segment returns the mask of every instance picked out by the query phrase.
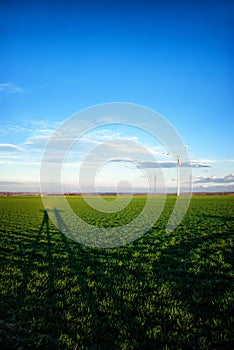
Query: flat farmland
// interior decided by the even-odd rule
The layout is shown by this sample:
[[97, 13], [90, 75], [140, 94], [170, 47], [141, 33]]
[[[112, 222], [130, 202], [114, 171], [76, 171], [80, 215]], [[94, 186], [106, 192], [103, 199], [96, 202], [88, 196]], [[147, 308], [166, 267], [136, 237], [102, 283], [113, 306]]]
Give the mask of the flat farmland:
[[[0, 349], [119, 349], [123, 350], [140, 349], [233, 349], [234, 309], [234, 273], [233, 269], [234, 207], [234, 196], [213, 196], [193, 196], [187, 213], [179, 226], [172, 233], [166, 233], [165, 228], [177, 197], [168, 196], [162, 214], [151, 230], [135, 241], [122, 247], [105, 249], [88, 247], [74, 242], [61, 233], [45, 215], [41, 198], [17, 196], [0, 197], [0, 267], [1, 271], [0, 292]], [[106, 227], [123, 224], [135, 217], [143, 207], [145, 202], [145, 196], [134, 197], [128, 207], [127, 217], [115, 214], [101, 214], [90, 209], [82, 198], [73, 196], [67, 198], [73, 209], [85, 220], [92, 224]]]

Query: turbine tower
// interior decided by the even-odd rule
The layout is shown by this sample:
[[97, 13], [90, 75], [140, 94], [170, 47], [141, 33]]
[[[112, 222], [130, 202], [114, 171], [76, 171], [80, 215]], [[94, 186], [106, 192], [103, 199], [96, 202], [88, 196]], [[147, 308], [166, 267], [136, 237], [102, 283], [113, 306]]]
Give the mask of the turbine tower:
[[177, 162], [177, 196], [180, 196], [180, 167], [182, 167], [181, 158], [183, 152], [190, 144], [190, 143], [186, 145], [179, 154], [164, 153], [165, 155], [170, 156], [176, 158]]

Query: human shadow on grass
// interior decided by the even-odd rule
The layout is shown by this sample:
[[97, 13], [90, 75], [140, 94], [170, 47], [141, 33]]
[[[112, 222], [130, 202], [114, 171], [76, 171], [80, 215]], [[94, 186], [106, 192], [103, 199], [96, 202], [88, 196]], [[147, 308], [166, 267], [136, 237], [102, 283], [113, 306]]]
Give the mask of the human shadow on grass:
[[[82, 342], [82, 346], [92, 349], [100, 344], [100, 349], [110, 349], [113, 341], [113, 334], [115, 329], [114, 324], [110, 322], [104, 310], [99, 311], [98, 298], [92, 291], [92, 284], [89, 273], [92, 272], [92, 279], [96, 281], [96, 269], [95, 265], [96, 257], [92, 256], [92, 249], [86, 250], [80, 245], [72, 241], [55, 229], [48, 216], [48, 210], [44, 210], [42, 220], [37, 234], [28, 247], [30, 253], [22, 266], [23, 278], [18, 295], [15, 299], [15, 304], [18, 310], [16, 313], [20, 327], [21, 341], [15, 344], [9, 343], [12, 349], [18, 349], [18, 346], [27, 346], [39, 349], [63, 349], [62, 341], [58, 339], [62, 333], [71, 337], [78, 345]], [[81, 292], [73, 303], [69, 301], [69, 296], [72, 296], [74, 287], [79, 287]], [[104, 282], [101, 277], [102, 283], [100, 290], [100, 299], [105, 293], [105, 285], [109, 286], [111, 282], [105, 283]], [[55, 210], [54, 214], [61, 223], [66, 226], [62, 221], [59, 210]], [[59, 288], [58, 282], [65, 282], [67, 286], [65, 290]], [[59, 270], [60, 266], [62, 270], [67, 267], [65, 275], [60, 275]], [[72, 320], [68, 320], [68, 313], [72, 314]], [[108, 263], [108, 256], [104, 263]], [[60, 278], [64, 276], [64, 281]], [[81, 341], [76, 341], [79, 337]], [[81, 317], [82, 322], [78, 321]], [[100, 270], [97, 275], [101, 274]]]
[[39, 231], [39, 236], [43, 230], [44, 228], [48, 234], [49, 232], [49, 221], [48, 212], [45, 210], [43, 210], [44, 215], [43, 218]]
[[[5, 322], [6, 334], [3, 332], [0, 342], [1, 349], [8, 349], [29, 348], [34, 347], [38, 349], [56, 349], [52, 322], [54, 309], [53, 305], [54, 301], [54, 293], [52, 259], [50, 236], [49, 218], [46, 210], [41, 210], [43, 217], [39, 230], [30, 236], [30, 240], [27, 240], [27, 234], [24, 240], [28, 243], [22, 246], [21, 250], [18, 249], [16, 256], [23, 257], [19, 261], [20, 270], [23, 272], [23, 278], [19, 282], [17, 290], [13, 298], [6, 297], [5, 303], [10, 306], [8, 312], [12, 313], [14, 321], [9, 328]], [[44, 316], [43, 327], [39, 324], [42, 320]], [[26, 246], [27, 252], [23, 252]], [[39, 282], [40, 278], [44, 280]]]
[[[38, 297], [32, 299], [37, 302], [32, 307], [31, 313], [34, 318], [40, 315], [41, 318], [44, 319], [43, 332], [38, 326], [40, 348], [47, 347], [51, 348], [55, 347], [55, 340], [54, 327], [53, 323], [56, 315], [54, 308], [56, 302], [55, 299], [54, 272], [52, 253], [52, 248], [50, 226], [48, 212], [48, 210], [43, 210], [43, 218], [39, 229], [37, 238], [33, 247], [24, 283], [25, 287], [25, 293], [27, 293], [27, 283], [30, 282], [30, 278], [32, 278], [32, 274], [35, 274], [35, 278], [39, 280], [42, 276], [42, 280], [38, 287]], [[25, 294], [25, 300], [28, 298]]]
[[[43, 219], [38, 232], [34, 240], [31, 241], [28, 245], [28, 249], [29, 253], [28, 258], [24, 263], [23, 266], [24, 276], [22, 286], [23, 296], [27, 291], [27, 285], [29, 281], [32, 271], [34, 263], [40, 256], [38, 253], [40, 246], [39, 242], [41, 238], [44, 228], [47, 233], [49, 230], [48, 215], [46, 211], [44, 210], [40, 212], [43, 212]], [[23, 297], [22, 300], [24, 299]]]
[[[22, 287], [23, 304], [24, 309], [30, 301], [36, 302], [35, 308], [22, 310], [22, 317], [34, 317], [35, 322], [44, 322], [38, 328], [38, 333], [44, 334], [40, 346], [45, 349], [62, 348], [60, 335], [64, 334], [79, 347], [90, 349], [118, 349], [122, 347], [136, 349], [165, 349], [165, 345], [174, 349], [175, 341], [185, 336], [177, 348], [183, 348], [200, 349], [198, 339], [206, 336], [207, 342], [212, 344], [210, 349], [230, 349], [228, 341], [215, 340], [216, 333], [212, 333], [214, 329], [210, 324], [213, 318], [220, 319], [221, 314], [217, 307], [220, 298], [229, 288], [229, 282], [225, 276], [217, 274], [215, 270], [201, 265], [199, 270], [194, 269], [194, 265], [200, 265], [193, 262], [192, 257], [193, 252], [202, 246], [204, 242], [211, 243], [217, 239], [211, 234], [204, 237], [194, 237], [196, 229], [192, 232], [193, 236], [188, 242], [182, 241], [174, 245], [170, 241], [176, 233], [166, 236], [162, 230], [156, 234], [151, 230], [140, 240], [126, 246], [114, 249], [97, 249], [83, 246], [74, 242], [53, 227], [48, 217], [48, 213], [44, 210], [42, 220], [27, 266]], [[44, 285], [39, 287], [34, 295], [26, 289], [32, 275], [33, 269], [37, 269], [39, 273], [46, 272], [48, 276]], [[189, 312], [192, 316], [194, 328], [198, 324], [198, 329], [188, 329], [178, 315], [171, 316], [168, 311], [173, 309], [176, 303]], [[66, 223], [62, 221], [59, 211], [54, 210], [54, 214], [66, 231]], [[160, 293], [160, 287], [168, 288], [165, 295]], [[153, 233], [157, 239], [158, 244], [153, 244]], [[65, 284], [65, 288], [60, 288], [58, 283]], [[42, 267], [36, 263], [46, 263]], [[161, 332], [154, 334], [155, 329]], [[170, 335], [174, 337], [170, 343]], [[40, 243], [41, 237], [45, 243]], [[40, 251], [45, 254], [41, 257]], [[213, 305], [209, 296], [212, 296]]]

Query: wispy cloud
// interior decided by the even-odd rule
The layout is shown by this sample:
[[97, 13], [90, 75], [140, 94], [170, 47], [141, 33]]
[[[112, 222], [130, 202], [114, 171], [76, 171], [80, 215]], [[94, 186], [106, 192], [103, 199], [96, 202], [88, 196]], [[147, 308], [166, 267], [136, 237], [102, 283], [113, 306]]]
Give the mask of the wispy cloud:
[[23, 93], [25, 90], [21, 87], [16, 85], [16, 84], [9, 82], [5, 83], [0, 83], [0, 93], [3, 94], [14, 94]]
[[193, 162], [198, 162], [204, 164], [213, 165], [223, 163], [233, 163], [234, 161], [234, 159], [205, 159], [199, 158], [199, 160]]
[[199, 183], [204, 184], [210, 183], [223, 184], [234, 183], [234, 174], [227, 174], [227, 175], [222, 178], [222, 177], [211, 176], [205, 177], [196, 177], [195, 183]]
[[41, 134], [36, 135], [28, 137], [24, 143], [25, 147], [26, 146], [34, 147], [36, 149], [40, 148], [38, 149], [44, 148], [49, 139], [50, 139], [52, 132], [48, 132], [50, 131], [46, 132], [41, 132]]
[[184, 166], [190, 166], [194, 168], [208, 168], [212, 166], [203, 162], [195, 161], [191, 161], [190, 163], [186, 163], [188, 164]]
[[22, 151], [22, 150], [19, 146], [9, 143], [0, 143], [0, 151], [5, 151], [9, 152], [10, 150], [10, 152], [15, 151]]
[[[153, 143], [137, 134], [127, 132], [116, 127], [112, 129], [107, 126], [95, 129], [91, 129], [85, 133], [77, 140], [76, 129], [69, 130], [57, 129], [61, 123], [44, 120], [26, 119], [12, 123], [6, 120], [1, 121], [0, 165], [1, 165], [0, 187], [15, 190], [22, 188], [24, 183], [27, 188], [35, 188], [33, 181], [39, 178], [42, 155], [48, 141], [55, 134], [57, 142], [51, 146], [50, 155], [45, 161], [54, 164], [63, 159], [62, 176], [64, 183], [74, 184], [77, 180], [77, 175], [82, 167], [87, 169], [87, 175], [90, 170], [96, 169], [98, 164], [103, 165], [100, 171], [100, 183], [111, 184], [122, 176], [122, 173], [136, 185], [144, 172], [152, 173], [154, 168], [161, 168], [166, 179], [168, 188], [174, 186], [171, 180], [171, 172], [177, 168], [176, 159], [165, 157], [165, 150], [163, 146]], [[194, 178], [194, 188], [198, 190], [218, 188], [232, 190], [234, 182], [234, 175], [232, 171], [231, 164], [222, 166], [222, 173], [219, 168], [221, 161], [217, 160], [204, 159], [193, 156], [191, 160], [182, 157], [182, 167], [191, 167], [198, 176], [207, 171], [210, 176], [210, 168], [217, 177], [207, 176]], [[22, 187], [18, 184], [8, 183], [9, 180], [22, 182]], [[104, 165], [108, 162], [122, 162], [122, 164]], [[0, 84], [0, 92], [7, 88]], [[64, 159], [64, 149], [68, 151]], [[77, 123], [77, 130], [79, 130], [79, 123]], [[73, 145], [67, 149], [67, 145]], [[227, 160], [228, 163], [234, 160]], [[60, 153], [63, 158], [60, 159]]]
[[0, 181], [0, 191], [3, 192], [18, 192], [22, 191], [29, 192], [39, 192], [39, 187], [38, 182], [34, 181], [6, 181], [2, 180], [4, 181]]
[[37, 121], [30, 120], [32, 121], [28, 121], [25, 127], [28, 127], [30, 131], [23, 144], [23, 145], [32, 150], [34, 149], [36, 150], [40, 149], [43, 150], [46, 144], [49, 140], [55, 131], [59, 124], [60, 123], [49, 123], [43, 120]]
[[[152, 162], [146, 161], [148, 162], [141, 161], [143, 162], [138, 162], [139, 167], [143, 169], [158, 168], [173, 168], [177, 167], [177, 164], [174, 162], [160, 162], [162, 161], [156, 162]], [[190, 162], [186, 162], [182, 163], [182, 167], [205, 168], [210, 167], [209, 165], [200, 163], [198, 162], [192, 161]], [[122, 161], [120, 160], [114, 160], [117, 161]]]

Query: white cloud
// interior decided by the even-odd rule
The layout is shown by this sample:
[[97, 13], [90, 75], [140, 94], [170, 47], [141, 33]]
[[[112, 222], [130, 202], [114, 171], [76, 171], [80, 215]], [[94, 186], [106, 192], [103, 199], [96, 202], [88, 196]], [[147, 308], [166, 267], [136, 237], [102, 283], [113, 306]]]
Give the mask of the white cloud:
[[17, 85], [13, 83], [8, 82], [6, 83], [0, 83], [0, 93], [5, 94], [14, 94], [21, 93], [25, 91], [22, 87], [18, 86]]
[[42, 148], [44, 147], [51, 136], [52, 135], [35, 135], [27, 138], [27, 139], [24, 143], [25, 146], [29, 146], [39, 149], [37, 148]]
[[224, 179], [225, 182], [234, 182], [234, 174], [229, 174], [225, 176]]
[[5, 181], [0, 181], [0, 192], [39, 192], [39, 183], [35, 181], [10, 181], [12, 180], [8, 181], [7, 180]]
[[234, 161], [234, 159], [200, 159], [195, 161], [206, 164], [211, 164], [212, 166], [212, 164], [216, 165], [214, 164], [227, 163], [233, 163]]
[[[161, 145], [155, 145], [148, 140], [140, 137], [140, 134], [129, 133], [122, 129], [110, 128], [106, 125], [101, 128], [91, 129], [84, 134], [77, 141], [76, 136], [76, 129], [71, 130], [71, 136], [69, 139], [69, 130], [66, 134], [61, 128], [61, 134], [57, 133], [58, 137], [57, 149], [51, 150], [51, 157], [47, 160], [55, 164], [59, 158], [60, 152], [63, 156], [63, 149], [70, 141], [75, 143], [69, 149], [64, 161], [64, 181], [69, 180], [72, 175], [76, 181], [79, 168], [84, 167], [90, 170], [110, 159], [113, 163], [126, 160], [123, 166], [126, 170], [127, 178], [130, 177], [130, 169], [134, 174], [134, 179], [133, 184], [137, 183], [136, 174], [138, 170], [134, 163], [132, 166], [130, 162], [135, 160], [141, 165], [140, 167], [152, 173], [154, 168], [162, 168], [168, 188], [175, 186], [171, 182], [171, 173], [176, 174], [176, 159], [166, 158], [164, 154], [165, 148]], [[36, 121], [24, 119], [26, 120], [13, 124], [8, 121], [2, 121], [2, 130], [6, 133], [1, 137], [0, 152], [1, 178], [9, 181], [12, 175], [16, 176], [16, 181], [27, 182], [27, 176], [31, 176], [29, 182], [39, 177], [40, 171], [40, 163], [46, 144], [57, 128], [60, 123], [51, 122], [43, 120]], [[197, 160], [195, 156], [189, 163], [182, 162], [184, 167], [192, 167], [198, 176], [205, 172], [201, 168], [211, 169], [212, 173], [216, 173], [217, 177], [208, 176], [204, 177], [201, 176], [194, 179], [194, 187], [199, 189], [208, 187], [210, 189], [220, 186], [231, 186], [234, 181], [231, 165], [222, 167], [220, 160], [204, 159]], [[106, 170], [105, 179], [109, 179], [110, 185], [119, 175], [120, 164], [116, 164], [115, 170]], [[88, 154], [93, 155], [89, 161], [82, 163]], [[104, 143], [109, 142], [109, 146], [99, 147]], [[5, 89], [0, 83], [0, 92]], [[11, 185], [3, 182], [2, 189], [5, 185], [9, 186]], [[143, 146], [138, 148], [136, 143]], [[18, 144], [8, 143], [12, 141]], [[233, 162], [233, 160], [227, 160], [227, 162]], [[75, 181], [68, 181], [72, 184]]]
[[0, 143], [0, 151], [5, 151], [9, 152], [10, 150], [10, 152], [15, 151], [22, 151], [22, 150], [19, 146], [9, 143]]
[[44, 149], [45, 146], [55, 131], [56, 129], [57, 123], [56, 125], [52, 125], [42, 120], [40, 121], [36, 121], [34, 122], [32, 121], [28, 124], [31, 129], [30, 128], [30, 133], [31, 135], [27, 137], [23, 144], [26, 146], [30, 146], [31, 149]]
[[227, 174], [227, 175], [223, 177], [209, 176], [206, 177], [202, 176], [199, 177], [198, 175], [196, 178], [195, 183], [206, 184], [223, 184], [234, 183], [234, 174]]
[[[149, 161], [151, 162], [138, 162], [142, 169], [143, 168], [147, 169], [148, 168], [173, 168], [177, 167], [176, 162], [161, 162], [163, 161], [157, 162], [153, 162]], [[184, 167], [201, 168], [211, 167], [209, 165], [200, 163], [201, 162], [190, 161], [192, 162], [186, 162], [182, 163], [183, 168]]]

